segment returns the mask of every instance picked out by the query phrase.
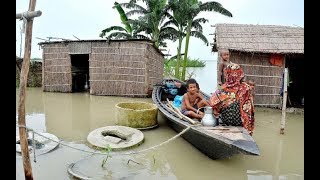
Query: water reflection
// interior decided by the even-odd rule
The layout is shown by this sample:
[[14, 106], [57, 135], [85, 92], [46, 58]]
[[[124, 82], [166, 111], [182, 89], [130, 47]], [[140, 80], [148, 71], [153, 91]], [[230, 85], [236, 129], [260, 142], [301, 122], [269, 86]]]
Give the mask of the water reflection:
[[[262, 180], [269, 179], [304, 179], [304, 116], [297, 114], [287, 114], [285, 135], [279, 135], [281, 111], [261, 108], [256, 108], [256, 125], [253, 137], [257, 142], [261, 152], [261, 156], [253, 156], [237, 155], [228, 159], [212, 160], [200, 152], [182, 138], [178, 138], [172, 142], [163, 146], [156, 150], [133, 156], [112, 157], [110, 161], [111, 165], [106, 170], [97, 172], [98, 169], [92, 168], [101, 165], [99, 159], [92, 164], [89, 163], [89, 167], [84, 164], [83, 168], [87, 167], [87, 170], [106, 179], [116, 179], [120, 178], [127, 179], [217, 179], [221, 180], [238, 179]], [[41, 88], [27, 89], [26, 108], [26, 118], [27, 124], [38, 131], [51, 133], [66, 141], [76, 141], [81, 142], [78, 146], [85, 149], [89, 149], [84, 143], [89, 132], [97, 128], [115, 124], [115, 104], [126, 101], [141, 101], [152, 102], [152, 99], [98, 96], [93, 96], [86, 93], [56, 93], [42, 92]], [[47, 173], [51, 174], [52, 179], [67, 179], [66, 169], [68, 165], [88, 155], [88, 154], [61, 146], [54, 151], [43, 156], [37, 157], [37, 163], [34, 167], [35, 176], [49, 179]], [[159, 127], [144, 132], [145, 142], [133, 150], [139, 150], [151, 147], [167, 140], [177, 134], [167, 124], [160, 112], [158, 115]], [[23, 171], [21, 159], [17, 159], [17, 179], [23, 179]], [[143, 165], [139, 165], [132, 162], [127, 164], [129, 158]], [[55, 163], [56, 169], [49, 168]]]
[[79, 161], [72, 167], [72, 172], [73, 172], [79, 175], [83, 175], [88, 176], [94, 179], [146, 179], [146, 175], [150, 176], [157, 177], [157, 179], [176, 179], [176, 178], [172, 171], [167, 159], [162, 153], [158, 153], [157, 151], [153, 151], [146, 154], [133, 155], [127, 156], [113, 156], [108, 159], [104, 167], [101, 166], [101, 161], [107, 156], [99, 155], [94, 155]]
[[[46, 132], [46, 127], [45, 114], [43, 113], [32, 113], [30, 114], [26, 114], [25, 118], [26, 120], [26, 126], [31, 127], [36, 131], [39, 132]], [[18, 122], [18, 115], [16, 115], [16, 122]], [[16, 127], [16, 131], [18, 131], [18, 127]]]

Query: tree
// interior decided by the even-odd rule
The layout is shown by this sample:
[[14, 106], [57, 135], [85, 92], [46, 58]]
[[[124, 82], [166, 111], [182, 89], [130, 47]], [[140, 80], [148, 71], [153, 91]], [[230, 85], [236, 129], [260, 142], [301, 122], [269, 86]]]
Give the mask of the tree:
[[[175, 77], [179, 79], [180, 79], [180, 69], [181, 51], [182, 41], [185, 36], [186, 38], [186, 32], [187, 22], [185, 18], [188, 14], [187, 1], [185, 0], [169, 0], [168, 4], [169, 8], [172, 12], [172, 16], [169, 17], [169, 21], [168, 21], [164, 24], [165, 26], [172, 25], [176, 27], [179, 41], [177, 51], [177, 62], [175, 68]], [[200, 18], [192, 21], [191, 26], [193, 30], [190, 34], [190, 35], [200, 39], [206, 44], [208, 44], [208, 40], [206, 38], [202, 33], [202, 25], [199, 23], [204, 23], [208, 22], [208, 20], [204, 18]]]
[[203, 34], [196, 33], [191, 31], [193, 22], [196, 20], [200, 22], [203, 21], [202, 18], [196, 19], [195, 19], [200, 12], [207, 11], [213, 11], [232, 18], [232, 14], [219, 3], [214, 1], [203, 3], [201, 1], [195, 0], [185, 0], [185, 2], [181, 4], [186, 12], [187, 12], [185, 18], [187, 22], [186, 35], [185, 48], [183, 64], [182, 75], [181, 80], [185, 80], [186, 67], [186, 63], [188, 55], [188, 50], [190, 37], [192, 34], [197, 37], [204, 40], [205, 36], [203, 36]]
[[149, 38], [143, 35], [137, 34], [136, 30], [135, 32], [135, 27], [130, 24], [126, 14], [118, 2], [115, 2], [114, 5], [116, 5], [112, 8], [116, 8], [120, 16], [121, 21], [125, 26], [125, 28], [124, 28], [120, 26], [112, 26], [103, 30], [102, 31], [99, 36], [102, 37], [106, 36], [106, 33], [108, 33], [112, 31], [117, 31], [112, 33], [111, 33], [105, 38], [110, 39], [147, 39]]
[[138, 4], [137, 5], [137, 0], [130, 0], [130, 3], [120, 3], [121, 6], [132, 10], [128, 12], [125, 15], [130, 16], [138, 14], [141, 15], [137, 19], [127, 21], [133, 24], [137, 27], [137, 33], [144, 32], [149, 35], [151, 40], [154, 41], [156, 47], [162, 46], [166, 47], [164, 40], [171, 40], [175, 41], [177, 39], [177, 35], [175, 29], [171, 27], [162, 25], [166, 17], [170, 16], [167, 11], [168, 7], [166, 4], [168, 0], [141, 0], [146, 4], [146, 8]]

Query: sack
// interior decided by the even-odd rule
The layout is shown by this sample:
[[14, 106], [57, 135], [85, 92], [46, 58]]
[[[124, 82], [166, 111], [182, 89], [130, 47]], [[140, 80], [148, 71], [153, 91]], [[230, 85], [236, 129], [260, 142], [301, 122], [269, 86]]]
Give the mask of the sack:
[[164, 92], [172, 95], [176, 95], [178, 92], [178, 90], [174, 83], [166, 83], [163, 87]]
[[181, 108], [183, 97], [183, 96], [176, 95], [173, 102], [173, 105], [178, 108]]

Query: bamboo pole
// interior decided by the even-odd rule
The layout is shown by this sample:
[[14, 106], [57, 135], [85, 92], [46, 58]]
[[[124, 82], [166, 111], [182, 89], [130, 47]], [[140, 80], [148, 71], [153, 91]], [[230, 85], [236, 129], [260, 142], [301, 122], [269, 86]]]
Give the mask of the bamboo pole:
[[32, 19], [32, 18], [41, 16], [42, 12], [40, 11], [34, 11], [33, 9], [31, 12], [29, 8], [29, 11], [24, 13], [20, 13], [16, 14], [16, 19], [20, 19], [24, 17], [23, 16], [27, 19]]
[[[18, 110], [18, 119], [19, 129], [20, 143], [22, 155], [24, 171], [26, 180], [33, 180], [32, 168], [31, 165], [30, 161], [28, 145], [27, 138], [27, 132], [25, 126], [26, 126], [25, 117], [25, 96], [27, 80], [29, 69], [30, 61], [31, 47], [32, 33], [33, 19], [32, 17], [27, 19], [26, 27], [25, 44], [25, 50], [22, 65], [20, 77], [19, 95]], [[34, 12], [36, 3], [36, 0], [30, 0], [28, 12]]]
[[168, 108], [172, 111], [181, 119], [183, 119], [183, 118], [180, 114], [175, 112], [175, 110], [171, 107], [172, 106], [168, 104], [170, 103], [168, 103], [166, 104]]
[[184, 118], [186, 120], [187, 120], [192, 124], [196, 124], [197, 122], [186, 116], [181, 113], [180, 110], [175, 107], [172, 103], [172, 101], [171, 103], [167, 97], [167, 101], [168, 103], [174, 111], [172, 112], [175, 112], [180, 118], [180, 116]]
[[281, 123], [280, 134], [284, 134], [285, 123], [286, 113], [286, 109], [287, 93], [287, 82], [288, 72], [288, 68], [285, 68], [284, 73], [284, 83], [283, 98], [282, 114]]

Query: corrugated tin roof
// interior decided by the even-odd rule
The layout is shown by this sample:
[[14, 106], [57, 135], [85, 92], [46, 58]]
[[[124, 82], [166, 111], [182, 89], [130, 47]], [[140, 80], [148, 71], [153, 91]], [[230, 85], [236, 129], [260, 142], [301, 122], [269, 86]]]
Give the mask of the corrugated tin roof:
[[298, 27], [283, 26], [273, 25], [258, 25], [236, 24], [216, 24], [215, 34], [216, 40], [214, 44], [214, 49], [225, 49], [241, 51], [252, 52], [275, 53], [279, 53], [283, 54], [288, 53], [295, 53], [304, 54], [304, 28]]

